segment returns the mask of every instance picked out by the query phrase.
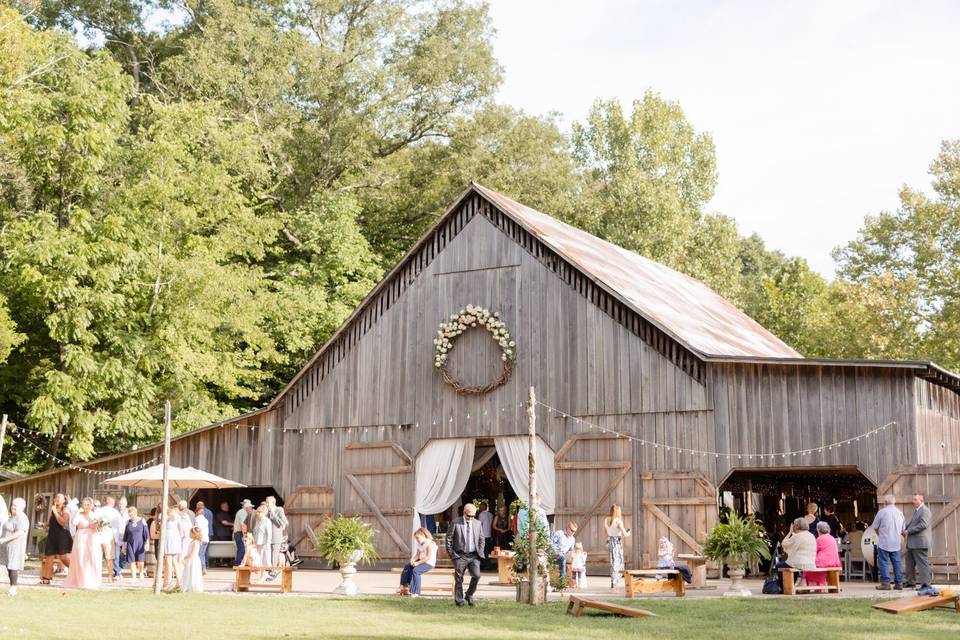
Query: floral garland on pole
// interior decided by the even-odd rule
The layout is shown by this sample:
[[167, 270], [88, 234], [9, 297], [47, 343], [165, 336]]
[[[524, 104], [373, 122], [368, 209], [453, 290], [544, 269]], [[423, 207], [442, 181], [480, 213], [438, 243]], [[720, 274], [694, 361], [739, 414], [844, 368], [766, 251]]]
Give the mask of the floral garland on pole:
[[[438, 369], [445, 382], [455, 389], [457, 393], [466, 395], [487, 393], [503, 385], [509, 380], [515, 360], [515, 344], [498, 312], [491, 312], [487, 309], [468, 304], [465, 308], [449, 316], [449, 320], [442, 323], [434, 340], [435, 350], [434, 366]], [[468, 330], [479, 326], [486, 329], [497, 342], [501, 350], [502, 369], [497, 379], [487, 384], [475, 386], [465, 386], [450, 374], [446, 366], [448, 358], [457, 338]]]

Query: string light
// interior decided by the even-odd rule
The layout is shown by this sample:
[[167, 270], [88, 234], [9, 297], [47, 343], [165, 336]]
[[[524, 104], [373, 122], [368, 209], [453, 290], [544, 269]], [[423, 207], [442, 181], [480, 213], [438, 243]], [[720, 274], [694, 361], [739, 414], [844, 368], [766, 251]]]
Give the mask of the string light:
[[43, 448], [32, 441], [24, 435], [14, 430], [9, 433], [21, 442], [31, 447], [44, 456], [53, 461], [62, 464], [66, 468], [89, 474], [98, 475], [119, 475], [142, 469], [153, 465], [159, 463], [159, 457], [155, 457], [138, 465], [122, 469], [114, 469], [108, 470], [92, 469], [74, 464], [53, 455], [48, 452]]
[[[703, 458], [712, 455], [717, 459], [721, 457], [742, 459], [742, 456], [747, 456], [748, 460], [756, 457], [762, 461], [767, 458], [773, 460], [779, 457], [785, 459], [789, 456], [793, 456], [814, 453], [822, 453], [858, 441], [862, 438], [866, 438], [884, 431], [889, 427], [898, 425], [894, 420], [881, 426], [859, 435], [811, 449], [768, 453], [724, 452], [705, 450], [688, 450], [691, 455], [701, 454]], [[591, 429], [598, 428], [601, 432], [611, 434], [637, 442], [642, 446], [652, 445], [655, 450], [658, 446], [668, 447], [665, 443], [654, 442], [594, 424], [586, 420], [550, 406], [538, 400], [536, 404], [540, 405], [547, 409], [548, 413], [555, 412], [565, 418], [573, 420], [578, 424], [587, 424]], [[682, 454], [683, 450], [678, 449]]]

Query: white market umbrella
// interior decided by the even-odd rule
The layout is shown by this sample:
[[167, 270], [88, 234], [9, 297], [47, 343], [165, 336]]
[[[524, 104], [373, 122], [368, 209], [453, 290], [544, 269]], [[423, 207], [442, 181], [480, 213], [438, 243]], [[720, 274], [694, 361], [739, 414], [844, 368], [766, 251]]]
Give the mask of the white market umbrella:
[[[246, 485], [191, 467], [182, 468], [169, 466], [168, 470], [169, 488], [209, 488], [213, 489], [242, 488]], [[102, 483], [120, 486], [152, 488], [162, 488], [164, 467], [162, 463], [145, 469], [105, 479]]]

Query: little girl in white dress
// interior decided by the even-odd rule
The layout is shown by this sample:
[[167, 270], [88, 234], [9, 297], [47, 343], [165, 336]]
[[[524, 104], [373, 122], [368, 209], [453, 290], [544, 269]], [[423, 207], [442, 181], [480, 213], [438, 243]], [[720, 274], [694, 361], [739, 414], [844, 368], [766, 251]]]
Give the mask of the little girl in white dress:
[[575, 586], [578, 590], [586, 587], [585, 571], [587, 560], [587, 554], [584, 550], [582, 542], [577, 542], [572, 553], [571, 572], [574, 578]]
[[189, 533], [189, 543], [183, 557], [183, 565], [180, 588], [181, 592], [203, 592], [203, 586], [202, 563], [199, 557], [199, 552], [202, 536], [202, 530], [198, 527], [193, 527]]

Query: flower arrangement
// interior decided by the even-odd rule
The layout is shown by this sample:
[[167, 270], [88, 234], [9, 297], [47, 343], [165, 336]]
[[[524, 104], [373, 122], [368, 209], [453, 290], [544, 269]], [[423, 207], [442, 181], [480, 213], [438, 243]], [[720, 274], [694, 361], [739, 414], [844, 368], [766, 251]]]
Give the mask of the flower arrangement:
[[357, 517], [350, 518], [339, 514], [335, 519], [328, 520], [315, 538], [315, 546], [321, 557], [328, 562], [336, 562], [341, 565], [351, 562], [361, 562], [369, 564], [380, 559], [374, 544], [375, 529]]
[[107, 519], [102, 517], [98, 517], [93, 519], [92, 523], [98, 530], [102, 530], [102, 529], [111, 527], [111, 522]]
[[[469, 304], [464, 308], [454, 314], [441, 324], [434, 339], [434, 367], [438, 369], [446, 382], [460, 394], [479, 394], [489, 392], [505, 383], [509, 379], [516, 356], [516, 345], [498, 312], [492, 312], [482, 307]], [[446, 365], [457, 338], [468, 330], [479, 326], [487, 330], [500, 347], [503, 366], [501, 374], [494, 382], [474, 387], [463, 386], [447, 372]]]
[[435, 355], [434, 364], [437, 369], [444, 366], [457, 338], [469, 329], [479, 326], [490, 332], [501, 348], [501, 360], [505, 362], [515, 360], [515, 344], [498, 312], [491, 312], [484, 308], [469, 304], [458, 313], [450, 315], [449, 320], [441, 324], [434, 341], [435, 347]]

